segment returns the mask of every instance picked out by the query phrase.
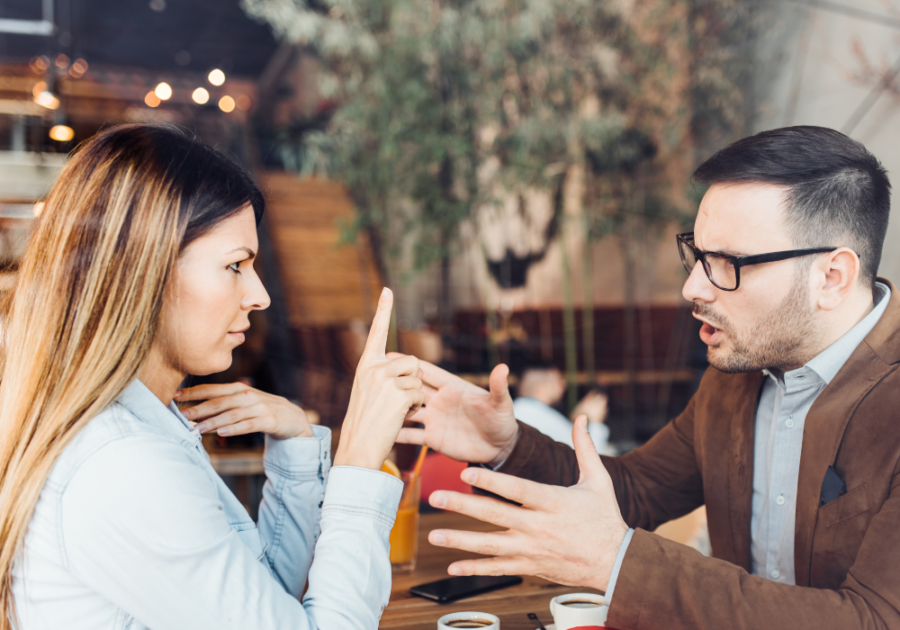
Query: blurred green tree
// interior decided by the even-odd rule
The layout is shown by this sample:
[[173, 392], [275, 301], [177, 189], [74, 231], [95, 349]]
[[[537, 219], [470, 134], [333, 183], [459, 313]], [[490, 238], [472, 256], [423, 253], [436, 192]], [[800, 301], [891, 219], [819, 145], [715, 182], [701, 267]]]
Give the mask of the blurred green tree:
[[[537, 189], [552, 190], [557, 223], [562, 219], [563, 180], [579, 172], [583, 182], [584, 231], [589, 256], [591, 241], [611, 234], [619, 236], [626, 259], [626, 288], [634, 285], [633, 243], [686, 212], [682, 188], [671, 185], [689, 171], [695, 136], [708, 146], [741, 131], [745, 119], [741, 94], [749, 60], [746, 47], [752, 33], [749, 3], [729, 0], [241, 0], [248, 14], [269, 23], [279, 37], [312, 50], [320, 58], [320, 95], [337, 106], [325, 131], [306, 133], [291, 145], [299, 172], [330, 174], [345, 182], [358, 211], [352, 230], [367, 229], [388, 279], [388, 263], [410, 242], [415, 269], [442, 262], [441, 317], [445, 326], [449, 315], [449, 258], [461, 225], [478, 209], [501, 203], [503, 195]], [[567, 272], [564, 285], [567, 359], [572, 401], [576, 363], [573, 289]], [[586, 367], [593, 374], [592, 293], [589, 274], [585, 282]], [[673, 160], [683, 162], [676, 177], [671, 176]], [[573, 228], [561, 224], [547, 236]], [[633, 294], [625, 295], [633, 310]]]

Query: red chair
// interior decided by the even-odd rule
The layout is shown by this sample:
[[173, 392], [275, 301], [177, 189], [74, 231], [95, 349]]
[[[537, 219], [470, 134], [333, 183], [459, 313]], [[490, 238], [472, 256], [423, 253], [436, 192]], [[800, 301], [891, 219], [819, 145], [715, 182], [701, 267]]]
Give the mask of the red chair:
[[460, 479], [460, 474], [469, 465], [464, 462], [458, 462], [440, 453], [430, 452], [426, 457], [422, 467], [421, 476], [421, 502], [426, 505], [431, 493], [437, 490], [448, 490], [472, 494], [471, 487]]

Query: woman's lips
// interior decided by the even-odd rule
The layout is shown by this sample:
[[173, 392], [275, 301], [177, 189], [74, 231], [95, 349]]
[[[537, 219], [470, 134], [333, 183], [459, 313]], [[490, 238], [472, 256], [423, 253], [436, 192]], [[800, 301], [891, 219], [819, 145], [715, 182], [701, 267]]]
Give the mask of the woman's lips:
[[704, 322], [700, 330], [700, 337], [703, 342], [710, 346], [716, 346], [721, 340], [724, 335], [723, 331], [714, 327], [708, 323]]
[[245, 340], [245, 336], [243, 332], [229, 332], [228, 335], [230, 336], [239, 343], [243, 343]]

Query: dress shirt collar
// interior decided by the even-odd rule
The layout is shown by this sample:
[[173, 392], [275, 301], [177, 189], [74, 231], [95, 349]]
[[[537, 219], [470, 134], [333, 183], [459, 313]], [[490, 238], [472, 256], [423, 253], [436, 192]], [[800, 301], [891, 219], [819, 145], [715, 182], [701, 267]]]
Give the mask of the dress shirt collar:
[[776, 369], [764, 369], [763, 372], [772, 379], [781, 388], [789, 391], [795, 389], [817, 385], [828, 385], [848, 359], [855, 349], [871, 331], [884, 313], [889, 302], [891, 293], [890, 288], [884, 283], [876, 282], [874, 292], [875, 307], [855, 326], [838, 340], [800, 368], [784, 373]]

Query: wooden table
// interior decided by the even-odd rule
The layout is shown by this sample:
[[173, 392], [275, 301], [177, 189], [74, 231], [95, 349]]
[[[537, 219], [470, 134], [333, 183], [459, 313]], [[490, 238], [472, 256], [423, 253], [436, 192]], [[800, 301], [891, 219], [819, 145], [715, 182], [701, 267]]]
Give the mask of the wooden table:
[[422, 598], [412, 596], [408, 593], [412, 586], [448, 577], [446, 570], [450, 563], [459, 559], [479, 557], [475, 554], [435, 547], [427, 543], [428, 532], [436, 528], [464, 529], [475, 531], [492, 531], [498, 528], [458, 514], [442, 513], [422, 514], [419, 531], [419, 546], [416, 570], [409, 574], [395, 574], [390, 602], [383, 614], [380, 629], [435, 630], [438, 618], [451, 612], [472, 610], [494, 614], [500, 618], [502, 630], [532, 630], [536, 627], [527, 617], [527, 613], [534, 611], [545, 625], [553, 622], [548, 608], [551, 598], [569, 592], [598, 592], [588, 589], [567, 587], [554, 584], [539, 578], [525, 576], [522, 584], [442, 605]]

